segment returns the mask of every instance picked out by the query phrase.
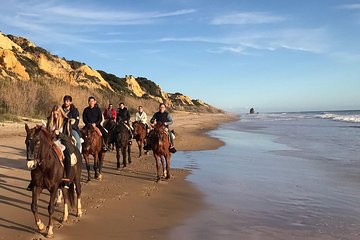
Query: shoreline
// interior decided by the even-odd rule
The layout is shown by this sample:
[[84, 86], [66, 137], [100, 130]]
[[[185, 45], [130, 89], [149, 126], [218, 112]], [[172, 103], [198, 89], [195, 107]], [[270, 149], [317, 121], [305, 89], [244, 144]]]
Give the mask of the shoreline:
[[[155, 176], [155, 164], [152, 156], [137, 158], [137, 147], [135, 142], [132, 151], [133, 163], [128, 167], [119, 171], [115, 170], [116, 158], [114, 153], [107, 153], [105, 157], [104, 170], [104, 181], [100, 182], [94, 180], [87, 184], [83, 183], [83, 194], [82, 198], [84, 211], [84, 216], [80, 220], [75, 218], [73, 210], [71, 212], [69, 222], [64, 225], [58, 224], [54, 229], [55, 239], [76, 239], [81, 238], [96, 239], [100, 236], [108, 239], [123, 237], [127, 239], [166, 239], [168, 233], [192, 215], [206, 207], [201, 190], [185, 179], [190, 171], [183, 169], [172, 169], [172, 178], [168, 181], [154, 182]], [[22, 124], [15, 124], [17, 130], [11, 132], [12, 136], [0, 134], [0, 154], [6, 153], [0, 165], [0, 196], [7, 196], [0, 208], [6, 217], [0, 220], [0, 229], [3, 234], [0, 239], [38, 239], [44, 237], [37, 233], [30, 208], [31, 194], [25, 190], [29, 177], [29, 172], [25, 169], [24, 156], [24, 128]], [[238, 119], [231, 115], [221, 114], [173, 113], [175, 122], [172, 127], [176, 133], [175, 145], [179, 151], [191, 151], [213, 149], [223, 146], [223, 142], [208, 135], [207, 132], [216, 128], [225, 121], [230, 121]], [[46, 222], [46, 194], [42, 194], [40, 205], [41, 219]], [[55, 217], [56, 221], [60, 220], [62, 209], [57, 206]], [[82, 174], [84, 180], [86, 172], [84, 167]], [[96, 229], [89, 233], [88, 229]]]

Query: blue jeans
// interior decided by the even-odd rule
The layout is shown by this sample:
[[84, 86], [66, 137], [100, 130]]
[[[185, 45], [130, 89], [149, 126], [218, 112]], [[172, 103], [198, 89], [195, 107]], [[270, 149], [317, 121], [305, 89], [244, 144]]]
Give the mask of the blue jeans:
[[73, 130], [72, 131], [72, 137], [73, 135], [76, 140], [76, 146], [79, 150], [81, 153], [81, 146], [80, 137], [77, 131]]

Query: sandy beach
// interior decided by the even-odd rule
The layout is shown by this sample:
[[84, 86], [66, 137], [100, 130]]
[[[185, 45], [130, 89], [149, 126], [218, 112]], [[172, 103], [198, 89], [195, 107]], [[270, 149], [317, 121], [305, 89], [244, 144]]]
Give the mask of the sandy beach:
[[[94, 180], [87, 184], [83, 182], [83, 202], [84, 214], [81, 219], [77, 219], [72, 210], [68, 223], [61, 225], [62, 207], [57, 206], [55, 218], [57, 222], [54, 232], [57, 239], [165, 239], [171, 229], [181, 224], [186, 219], [202, 209], [206, 208], [199, 190], [184, 179], [190, 173], [183, 169], [172, 169], [172, 179], [155, 184], [155, 163], [152, 155], [137, 158], [138, 151], [135, 141], [132, 150], [133, 163], [125, 169], [116, 170], [116, 157], [114, 152], [106, 153], [104, 168], [104, 178], [102, 182]], [[0, 239], [45, 239], [42, 234], [37, 233], [30, 208], [31, 198], [31, 193], [25, 190], [30, 178], [30, 173], [25, 167], [25, 146], [24, 142], [25, 132], [23, 123], [3, 123], [0, 127], [0, 205]], [[212, 149], [222, 146], [223, 142], [215, 138], [209, 137], [206, 132], [215, 128], [222, 122], [234, 120], [233, 116], [221, 114], [174, 113], [174, 127], [176, 134], [176, 146], [178, 150], [201, 150]], [[47, 222], [47, 205], [48, 193], [43, 192], [40, 202], [40, 213], [43, 221]], [[85, 181], [85, 169], [81, 178]]]

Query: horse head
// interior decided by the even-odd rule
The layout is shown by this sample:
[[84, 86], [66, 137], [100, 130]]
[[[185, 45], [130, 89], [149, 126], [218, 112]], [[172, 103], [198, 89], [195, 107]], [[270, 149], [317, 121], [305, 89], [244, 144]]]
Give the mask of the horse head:
[[134, 121], [136, 122], [133, 122], [132, 126], [134, 130], [134, 134], [137, 135], [138, 135], [145, 131], [146, 133], [146, 128], [145, 124], [139, 121]]
[[50, 133], [41, 125], [36, 125], [35, 127], [31, 128], [26, 124], [25, 125], [25, 129], [27, 134], [25, 139], [27, 158], [27, 165], [29, 169], [32, 169], [36, 168], [37, 164], [41, 164], [40, 154], [41, 156], [41, 141], [46, 141], [46, 139], [49, 143], [52, 143], [52, 137]]
[[27, 134], [25, 140], [27, 157], [27, 161], [37, 160], [39, 156], [40, 138], [40, 136], [39, 135], [41, 126], [38, 126], [31, 128], [25, 123], [25, 129]]

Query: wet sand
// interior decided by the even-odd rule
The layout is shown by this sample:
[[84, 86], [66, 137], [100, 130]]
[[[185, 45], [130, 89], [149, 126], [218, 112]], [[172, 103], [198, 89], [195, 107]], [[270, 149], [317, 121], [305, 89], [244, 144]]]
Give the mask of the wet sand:
[[[155, 163], [152, 156], [137, 157], [138, 152], [136, 142], [132, 148], [133, 163], [126, 168], [119, 171], [115, 170], [116, 158], [114, 151], [106, 154], [104, 166], [104, 180], [100, 182], [95, 180], [83, 185], [83, 193], [82, 198], [84, 213], [82, 219], [76, 219], [74, 211], [71, 211], [69, 222], [64, 225], [60, 224], [62, 213], [62, 207], [56, 207], [56, 225], [54, 229], [55, 239], [166, 239], [171, 229], [181, 224], [188, 218], [206, 207], [202, 198], [202, 194], [184, 178], [190, 173], [186, 169], [172, 169], [172, 179], [155, 184]], [[7, 123], [0, 125], [0, 239], [45, 239], [42, 234], [37, 233], [30, 208], [31, 198], [31, 193], [25, 190], [30, 178], [30, 173], [25, 167], [25, 147], [24, 140], [25, 132], [23, 124]], [[223, 142], [217, 139], [209, 137], [206, 132], [217, 127], [221, 122], [234, 120], [233, 116], [218, 114], [174, 113], [173, 117], [175, 121], [173, 127], [177, 133], [176, 144], [177, 150], [201, 150], [212, 149], [222, 146]], [[43, 192], [40, 202], [40, 214], [42, 221], [47, 222], [47, 205], [48, 193]], [[86, 172], [84, 169], [82, 178], [84, 181]]]

